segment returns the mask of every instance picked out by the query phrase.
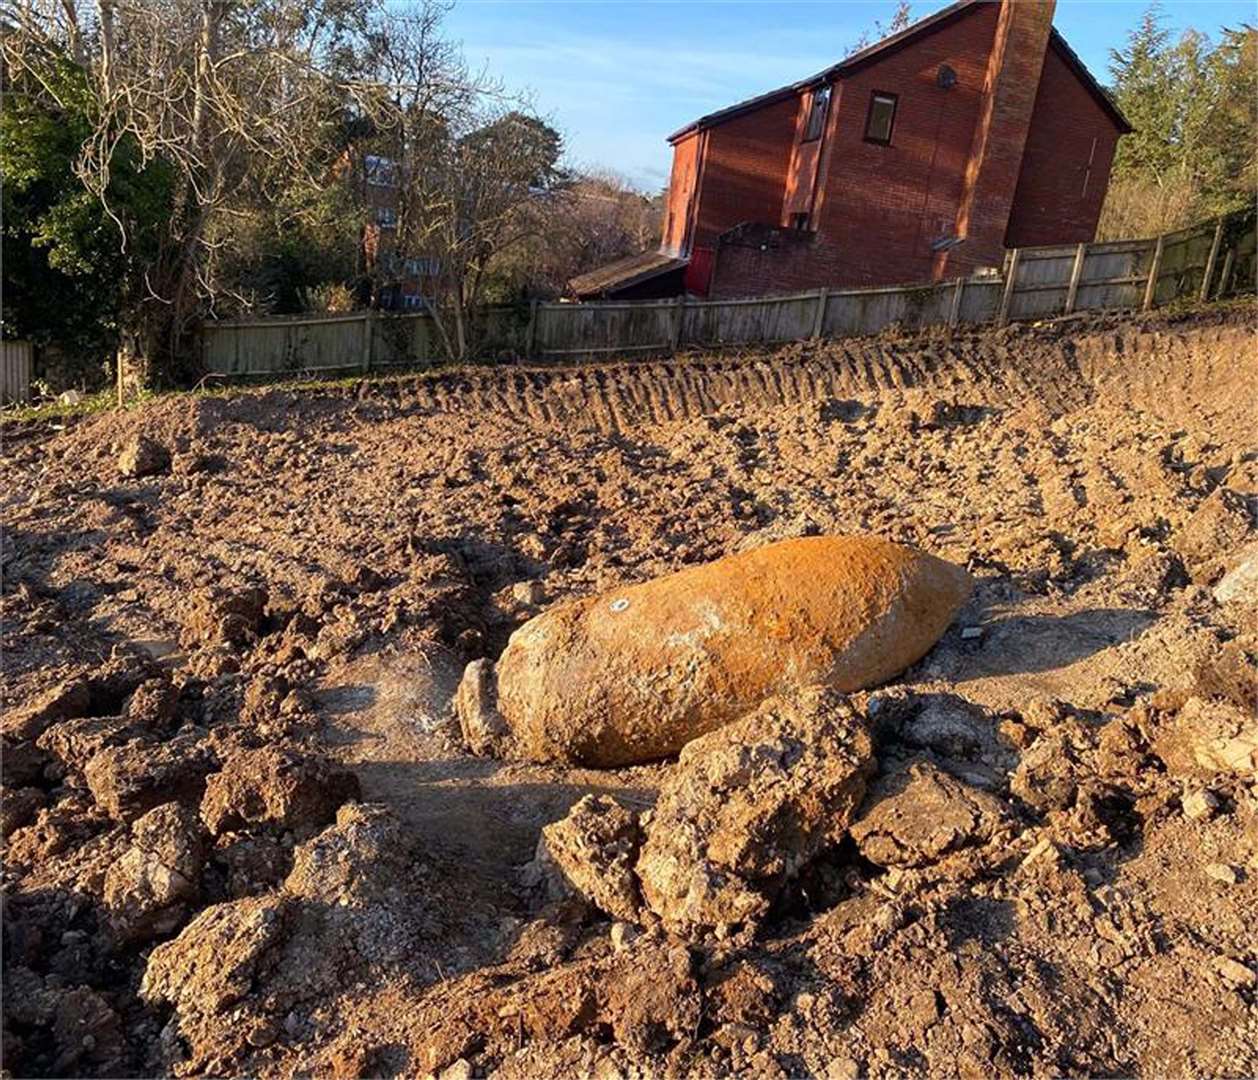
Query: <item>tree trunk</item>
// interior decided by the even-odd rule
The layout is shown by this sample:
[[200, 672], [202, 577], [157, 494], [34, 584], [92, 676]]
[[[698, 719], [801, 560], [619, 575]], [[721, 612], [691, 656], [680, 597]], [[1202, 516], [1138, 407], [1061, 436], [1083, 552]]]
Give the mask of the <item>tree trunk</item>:
[[115, 34], [115, 0], [98, 0], [98, 5], [101, 41], [101, 82], [103, 103], [107, 106], [113, 94], [113, 63], [116, 55]]

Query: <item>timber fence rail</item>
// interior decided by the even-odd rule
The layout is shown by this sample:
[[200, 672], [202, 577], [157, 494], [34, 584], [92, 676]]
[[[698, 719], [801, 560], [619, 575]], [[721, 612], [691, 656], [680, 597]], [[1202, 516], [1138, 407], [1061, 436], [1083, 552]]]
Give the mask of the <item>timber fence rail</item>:
[[[857, 289], [824, 289], [788, 295], [739, 299], [572, 303], [542, 303], [485, 309], [479, 313], [476, 355], [481, 359], [543, 362], [668, 354], [687, 347], [766, 344], [873, 334], [893, 326], [908, 330], [1040, 319], [1082, 311], [1143, 310], [1184, 298], [1204, 301], [1254, 291], [1258, 260], [1254, 210], [1244, 210], [1157, 238], [1010, 250], [998, 275], [958, 278], [931, 284]], [[207, 322], [202, 327], [202, 361], [207, 372], [228, 377], [347, 374], [435, 364], [446, 358], [433, 316], [365, 311], [341, 315], [275, 317]]]

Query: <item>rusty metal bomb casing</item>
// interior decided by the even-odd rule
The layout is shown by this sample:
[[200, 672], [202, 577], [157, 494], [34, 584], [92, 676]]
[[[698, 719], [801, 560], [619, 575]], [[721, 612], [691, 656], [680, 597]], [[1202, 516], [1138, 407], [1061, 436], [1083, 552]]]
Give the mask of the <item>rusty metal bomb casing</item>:
[[473, 748], [527, 759], [609, 767], [650, 761], [677, 753], [687, 742], [749, 712], [771, 696], [809, 685], [824, 685], [849, 692], [879, 684], [916, 662], [935, 644], [970, 594], [972, 583], [964, 568], [919, 551], [872, 536], [822, 536], [788, 540], [552, 608], [519, 627], [492, 669], [485, 661], [469, 666], [455, 701], [464, 732]]

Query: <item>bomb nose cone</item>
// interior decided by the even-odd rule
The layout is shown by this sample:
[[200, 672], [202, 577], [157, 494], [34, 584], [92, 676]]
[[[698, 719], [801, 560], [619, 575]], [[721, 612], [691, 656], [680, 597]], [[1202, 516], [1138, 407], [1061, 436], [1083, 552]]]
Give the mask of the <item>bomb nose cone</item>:
[[[847, 692], [879, 684], [918, 660], [933, 646], [970, 595], [973, 583], [963, 567], [873, 536], [820, 536], [785, 541], [553, 608], [518, 628], [491, 674], [482, 667], [464, 677], [476, 681], [460, 692], [456, 707], [474, 750], [492, 749], [534, 760], [613, 766], [643, 762], [674, 754], [691, 739], [742, 716], [773, 695], [820, 683]], [[485, 679], [497, 683], [489, 694]]]

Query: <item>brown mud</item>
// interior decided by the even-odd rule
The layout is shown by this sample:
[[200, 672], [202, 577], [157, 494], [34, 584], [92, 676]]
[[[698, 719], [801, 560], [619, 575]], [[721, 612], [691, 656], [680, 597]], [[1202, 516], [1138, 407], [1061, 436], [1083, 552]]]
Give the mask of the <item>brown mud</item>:
[[[3, 1066], [12, 1076], [287, 1075], [601, 1076], [1252, 1075], [1258, 1072], [1258, 730], [1255, 725], [1258, 446], [1252, 305], [1178, 315], [1081, 318], [972, 334], [800, 345], [756, 354], [550, 369], [481, 368], [339, 387], [179, 397], [51, 433], [32, 427], [7, 433], [0, 468], [3, 581]], [[646, 817], [678, 764], [610, 770], [502, 762], [466, 752], [450, 704], [466, 662], [499, 655], [511, 631], [545, 608], [795, 535], [872, 532], [968, 567], [976, 590], [938, 646], [890, 685], [849, 698], [870, 729], [876, 766], [850, 832], [774, 885], [772, 906], [743, 930], [681, 934], [666, 919], [632, 922], [538, 885], [534, 860], [541, 830], [593, 793]]]

